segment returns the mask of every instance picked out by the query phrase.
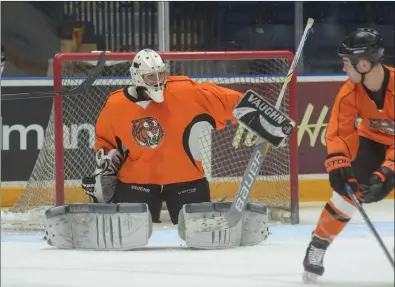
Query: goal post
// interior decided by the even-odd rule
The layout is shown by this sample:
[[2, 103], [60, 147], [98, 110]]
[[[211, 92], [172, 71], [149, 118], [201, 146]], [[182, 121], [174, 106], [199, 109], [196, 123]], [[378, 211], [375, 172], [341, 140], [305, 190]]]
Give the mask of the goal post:
[[[20, 198], [10, 211], [17, 213], [25, 213], [46, 206], [60, 205], [73, 202], [84, 202], [88, 200], [81, 188], [81, 179], [92, 172], [94, 168], [94, 128], [97, 117], [105, 103], [110, 92], [131, 84], [129, 69], [135, 53], [126, 53], [108, 52], [106, 56], [106, 65], [102, 76], [96, 80], [91, 89], [81, 94], [55, 98], [45, 135], [44, 143], [26, 188]], [[210, 82], [243, 92], [250, 88], [275, 103], [294, 56], [292, 52], [286, 51], [227, 51], [225, 52], [166, 52], [160, 54], [169, 65], [169, 75], [186, 75], [198, 82]], [[206, 176], [210, 183], [212, 200], [231, 200], [235, 194], [252, 150], [252, 146], [256, 138], [236, 124], [230, 124], [222, 130], [208, 130], [203, 133], [199, 141], [202, 160]], [[250, 200], [266, 204], [286, 217], [285, 221], [295, 224], [299, 222], [298, 205], [298, 171], [297, 148], [297, 131], [295, 131], [282, 147], [270, 149], [253, 189]], [[55, 56], [53, 63], [54, 90], [70, 89], [81, 83], [90, 70], [95, 67], [100, 53], [60, 53]], [[287, 89], [281, 109], [293, 119], [297, 119], [296, 74]]]

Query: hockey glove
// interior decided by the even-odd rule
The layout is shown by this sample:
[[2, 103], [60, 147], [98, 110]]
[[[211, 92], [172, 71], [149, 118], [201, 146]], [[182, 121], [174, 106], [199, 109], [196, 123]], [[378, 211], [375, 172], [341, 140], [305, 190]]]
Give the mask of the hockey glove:
[[347, 196], [347, 193], [344, 187], [346, 183], [350, 186], [355, 194], [358, 190], [358, 182], [353, 174], [351, 164], [351, 160], [343, 154], [338, 153], [336, 154], [332, 154], [328, 155], [325, 164], [326, 169], [329, 174], [329, 178], [330, 184], [334, 191], [335, 191], [341, 195]]
[[371, 203], [379, 201], [383, 199], [391, 192], [394, 187], [394, 176], [395, 172], [394, 167], [394, 161], [390, 160], [386, 160], [379, 169], [374, 172], [370, 177], [369, 181], [369, 185], [361, 189], [361, 198], [364, 203]]

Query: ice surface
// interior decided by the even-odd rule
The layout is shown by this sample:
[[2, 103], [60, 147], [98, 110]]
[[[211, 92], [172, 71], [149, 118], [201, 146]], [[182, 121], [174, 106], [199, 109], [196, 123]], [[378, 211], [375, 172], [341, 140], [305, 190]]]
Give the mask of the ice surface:
[[[3, 234], [1, 239], [1, 287], [116, 287], [120, 286], [141, 287], [224, 287], [307, 286], [301, 281], [302, 268], [301, 264], [310, 236], [321, 210], [317, 205], [303, 205], [301, 212], [301, 224], [296, 226], [280, 225], [271, 226], [271, 234], [269, 241], [257, 246], [213, 251], [190, 250], [183, 245], [173, 226], [157, 226], [147, 248], [126, 252], [111, 252], [60, 250], [47, 246], [44, 241], [40, 241], [41, 235], [19, 235]], [[318, 286], [359, 287], [394, 286], [394, 271], [367, 227], [357, 214], [341, 235], [329, 249], [325, 258], [326, 273], [319, 280]], [[365, 206], [367, 212], [374, 222], [377, 229], [392, 253], [394, 244], [394, 200], [388, 200], [384, 202]]]

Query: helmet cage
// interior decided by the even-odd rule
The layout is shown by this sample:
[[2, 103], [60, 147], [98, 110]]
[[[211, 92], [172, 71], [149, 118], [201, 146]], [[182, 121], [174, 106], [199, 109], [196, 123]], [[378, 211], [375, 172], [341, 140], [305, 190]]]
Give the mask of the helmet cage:
[[140, 74], [143, 84], [147, 87], [158, 88], [163, 87], [166, 82], [168, 74], [165, 68], [154, 72], [142, 73]]
[[164, 98], [164, 91], [168, 76], [167, 65], [159, 55], [155, 51], [148, 49], [144, 49], [137, 53], [130, 68], [130, 72], [133, 84], [137, 89], [144, 89], [147, 96], [148, 96], [154, 101], [158, 103], [163, 102]]

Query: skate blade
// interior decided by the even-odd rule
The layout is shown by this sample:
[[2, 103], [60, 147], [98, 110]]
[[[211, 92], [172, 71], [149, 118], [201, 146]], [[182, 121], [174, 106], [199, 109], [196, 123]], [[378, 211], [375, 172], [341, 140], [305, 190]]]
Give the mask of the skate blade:
[[313, 284], [317, 283], [318, 277], [320, 277], [316, 274], [309, 272], [305, 271], [303, 274], [302, 278], [304, 283], [309, 284]]

